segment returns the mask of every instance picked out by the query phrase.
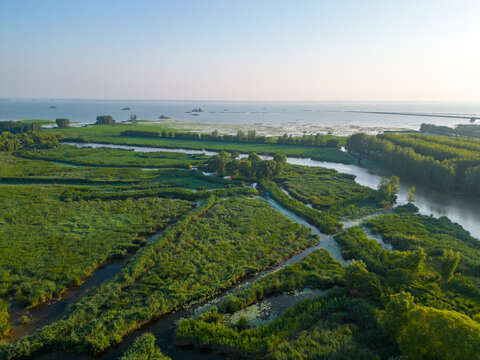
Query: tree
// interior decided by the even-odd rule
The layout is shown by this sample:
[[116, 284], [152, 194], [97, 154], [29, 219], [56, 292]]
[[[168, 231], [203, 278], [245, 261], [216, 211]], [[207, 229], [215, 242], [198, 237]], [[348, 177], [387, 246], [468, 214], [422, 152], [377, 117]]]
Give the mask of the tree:
[[384, 329], [395, 338], [402, 352], [406, 359], [473, 359], [480, 360], [479, 346], [480, 342], [480, 324], [465, 315], [455, 311], [435, 309], [431, 307], [419, 306], [414, 303], [414, 298], [410, 293], [402, 292], [390, 296], [390, 300], [386, 305], [386, 310], [380, 314], [379, 319]]
[[413, 203], [415, 200], [415, 186], [411, 186], [407, 194], [407, 200], [409, 203]]
[[329, 147], [333, 147], [338, 148], [340, 143], [339, 144], [339, 140], [335, 138], [331, 138], [333, 139], [328, 139], [326, 142], [326, 146]]
[[276, 162], [284, 163], [285, 164], [287, 160], [287, 158], [285, 154], [279, 153], [274, 155], [273, 160]]
[[57, 126], [60, 128], [67, 128], [69, 126], [70, 120], [67, 118], [57, 118], [56, 121]]
[[231, 161], [231, 157], [230, 153], [223, 151], [220, 152], [220, 153], [210, 158], [207, 164], [207, 169], [210, 171], [216, 172], [219, 174], [223, 174], [226, 170], [226, 165]]
[[111, 125], [115, 124], [115, 121], [111, 115], [103, 115], [101, 116], [97, 116], [96, 120], [96, 124], [101, 125]]
[[396, 199], [396, 195], [400, 188], [400, 179], [396, 176], [393, 176], [388, 179], [383, 176], [378, 186], [378, 193], [377, 191], [379, 201], [385, 206], [388, 206], [394, 203]]
[[440, 275], [442, 276], [443, 280], [447, 282], [451, 280], [453, 277], [454, 272], [458, 264], [460, 259], [460, 255], [458, 252], [454, 253], [452, 249], [448, 250], [444, 249], [443, 255], [440, 261]]

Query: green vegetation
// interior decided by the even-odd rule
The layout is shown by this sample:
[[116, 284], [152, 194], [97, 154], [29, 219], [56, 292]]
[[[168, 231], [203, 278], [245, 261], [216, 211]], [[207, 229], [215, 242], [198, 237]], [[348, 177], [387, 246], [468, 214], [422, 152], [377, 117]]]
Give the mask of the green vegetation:
[[160, 131], [134, 130], [125, 130], [120, 133], [120, 136], [143, 137], [154, 137], [171, 138], [195, 140], [220, 141], [246, 143], [273, 143], [291, 145], [296, 145], [328, 147], [339, 148], [342, 138], [318, 134], [314, 135], [303, 135], [303, 137], [294, 137], [291, 135], [285, 134], [277, 138], [273, 137], [257, 136], [255, 130], [251, 130], [246, 133], [240, 130], [238, 130], [236, 135], [223, 135], [218, 132], [218, 130], [214, 130], [211, 134], [207, 133], [189, 132], [176, 132], [164, 130]]
[[9, 332], [11, 327], [9, 321], [10, 315], [9, 317], [8, 307], [9, 307], [8, 303], [4, 300], [0, 298], [0, 338], [7, 335]]
[[197, 319], [184, 319], [178, 326], [176, 333], [178, 341], [184, 344], [207, 345], [241, 358], [268, 359], [310, 359], [314, 358], [329, 359], [358, 359], [385, 358], [395, 354], [396, 347], [384, 333], [375, 319], [375, 308], [364, 299], [347, 298], [345, 290], [338, 290], [327, 296], [301, 302], [288, 309], [277, 318], [262, 326], [244, 329], [234, 329], [226, 325], [214, 309], [204, 314]]
[[3, 132], [8, 132], [14, 134], [22, 133], [30, 131], [39, 132], [42, 130], [41, 122], [35, 121], [2, 121], [0, 124], [0, 134]]
[[306, 167], [291, 165], [287, 165], [284, 174], [274, 180], [281, 187], [287, 190], [292, 197], [319, 210], [325, 210], [330, 209], [330, 212], [334, 212], [341, 216], [344, 214], [354, 214], [358, 216], [373, 211], [378, 211], [378, 206], [375, 196], [375, 191], [363, 186], [357, 184], [353, 175], [339, 173], [334, 170], [316, 167]]
[[[408, 251], [412, 251], [418, 248], [423, 248], [427, 255], [429, 264], [437, 271], [442, 281], [442, 286], [456, 294], [460, 293], [471, 298], [472, 304], [461, 305], [465, 307], [479, 310], [480, 302], [480, 242], [472, 236], [459, 225], [451, 222], [448, 218], [444, 217], [437, 219], [427, 216], [404, 213], [381, 216], [367, 221], [366, 225], [374, 231], [380, 233], [385, 242], [391, 243], [396, 249]], [[465, 310], [466, 314], [472, 314], [470, 310]]]
[[[71, 181], [73, 183], [88, 183], [92, 184], [96, 182], [106, 184], [135, 183], [141, 181], [152, 180], [160, 177], [163, 182], [165, 180], [164, 176], [169, 174], [165, 170], [153, 171], [146, 171], [139, 169], [130, 168], [126, 169], [89, 167], [75, 167], [56, 164], [48, 161], [24, 159], [9, 155], [2, 155], [0, 152], [0, 181], [8, 181], [21, 183], [30, 181], [41, 180], [54, 183], [59, 183]], [[182, 176], [179, 172], [183, 170], [176, 170], [175, 176]], [[185, 171], [186, 176], [191, 176], [191, 171]]]
[[136, 339], [135, 341], [120, 359], [121, 360], [172, 360], [168, 357], [163, 355], [158, 347], [155, 346], [155, 337], [150, 333], [145, 333], [145, 334]]
[[274, 182], [266, 179], [260, 179], [259, 184], [260, 188], [269, 196], [270, 196], [284, 207], [303, 218], [312, 225], [318, 228], [322, 233], [333, 234], [342, 229], [343, 225], [326, 212], [320, 212], [305, 205], [299, 201], [289, 196], [283, 192], [281, 190]]
[[380, 162], [399, 175], [409, 177], [444, 190], [458, 191], [474, 195], [480, 195], [480, 141], [462, 138], [452, 138], [419, 134], [397, 134], [390, 133], [374, 136], [360, 134], [352, 135], [348, 140], [346, 146], [350, 151], [358, 153], [372, 160]]
[[0, 276], [1, 280], [0, 296], [10, 302], [18, 301], [27, 306], [37, 305], [63, 292], [67, 287], [79, 284], [100, 265], [113, 258], [125, 256], [127, 252], [137, 248], [145, 240], [138, 240], [139, 235], [152, 233], [161, 229], [191, 208], [192, 204], [185, 201], [155, 198], [104, 202], [61, 202], [58, 198], [64, 189], [60, 187], [0, 186], [0, 197], [2, 205], [0, 212]]
[[480, 126], [477, 124], [460, 124], [452, 128], [445, 126], [440, 126], [429, 124], [422, 124], [419, 130], [423, 133], [443, 135], [448, 136], [461, 136], [467, 138], [475, 138], [480, 139]]
[[66, 118], [57, 118], [55, 121], [56, 125], [60, 128], [65, 128], [69, 126], [70, 122], [70, 120]]
[[259, 156], [255, 153], [250, 154], [247, 159], [238, 160], [228, 152], [223, 151], [218, 154], [211, 157], [205, 166], [206, 170], [217, 173], [221, 175], [229, 175], [234, 177], [251, 178], [255, 178], [259, 179], [264, 178], [270, 178], [278, 176], [282, 173], [286, 163], [286, 156], [283, 154], [276, 154], [272, 160], [261, 160]]
[[[383, 206], [389, 206], [396, 202], [396, 195], [400, 189], [400, 179], [396, 176], [392, 176], [388, 179], [383, 176], [378, 186], [377, 197], [380, 202]], [[409, 192], [409, 200], [412, 196]]]
[[101, 148], [78, 148], [74, 146], [67, 145], [63, 145], [55, 149], [29, 150], [24, 150], [18, 153], [17, 156], [33, 159], [38, 159], [64, 162], [74, 164], [96, 166], [125, 167], [151, 167], [188, 168], [202, 163], [210, 157], [199, 154], [189, 154], [166, 152], [136, 152], [132, 150]]
[[[396, 214], [383, 215], [368, 221], [367, 225], [382, 233], [385, 241], [391, 240], [393, 244], [405, 244], [401, 251], [389, 251], [381, 247], [376, 240], [368, 239], [360, 227], [353, 227], [335, 237], [345, 258], [354, 260], [346, 267], [334, 268], [327, 257], [307, 258], [296, 265], [266, 276], [237, 293], [228, 296], [219, 304], [197, 318], [184, 319], [178, 326], [176, 334], [179, 343], [206, 346], [243, 358], [292, 359], [372, 359], [403, 358], [410, 359], [480, 359], [480, 350], [478, 313], [480, 309], [478, 270], [478, 242], [459, 226], [444, 218], [436, 219], [410, 213], [411, 205], [400, 208]], [[256, 326], [229, 323], [221, 313], [238, 310], [270, 294], [300, 288], [310, 278], [315, 285], [315, 276], [324, 287], [338, 286], [322, 297], [298, 303], [267, 324]]]
[[8, 131], [0, 132], [0, 153], [3, 152], [9, 153], [25, 148], [30, 149], [34, 148], [35, 149], [52, 148], [58, 146], [58, 140], [56, 136], [39, 132], [31, 131], [20, 133], [12, 133]]
[[242, 195], [249, 196], [253, 196], [258, 194], [257, 190], [250, 187], [234, 187], [222, 189], [217, 189], [193, 191], [188, 189], [181, 188], [153, 187], [149, 186], [145, 188], [139, 187], [140, 188], [119, 189], [118, 186], [116, 191], [110, 191], [103, 189], [99, 190], [90, 188], [81, 188], [69, 189], [62, 194], [61, 199], [65, 201], [92, 200], [107, 200], [130, 199], [152, 197], [160, 197], [177, 198], [187, 200], [194, 200], [205, 199], [211, 196], [225, 197]]
[[[400, 184], [397, 176], [382, 180], [377, 191], [356, 184], [352, 176], [321, 168], [311, 168], [286, 164], [286, 155], [355, 159], [335, 148], [326, 148], [328, 137], [260, 139], [253, 132], [230, 137], [213, 133], [196, 137], [189, 133], [162, 134], [165, 129], [157, 125], [120, 125], [105, 115], [99, 121], [112, 124], [75, 129], [67, 127], [34, 132], [17, 123], [6, 125], [17, 133], [1, 132], [0, 179], [13, 185], [0, 185], [0, 337], [9, 334], [9, 308], [41, 304], [84, 280], [101, 265], [133, 252], [119, 272], [88, 292], [67, 309], [60, 320], [43, 327], [11, 344], [0, 344], [0, 359], [19, 359], [47, 350], [97, 354], [120, 342], [128, 334], [156, 318], [211, 297], [319, 242], [309, 229], [291, 222], [264, 202], [246, 197], [259, 195], [256, 189], [246, 185], [256, 181], [261, 192], [326, 233], [334, 234], [344, 257], [352, 262], [344, 267], [324, 249], [316, 250], [297, 263], [277, 269], [232, 292], [196, 318], [181, 320], [176, 331], [178, 343], [213, 348], [235, 357], [258, 359], [480, 359], [480, 243], [451, 220], [418, 215], [413, 203], [390, 210], [363, 223], [397, 251], [390, 251], [366, 236], [360, 225], [343, 232], [340, 219], [379, 212], [393, 203]], [[440, 176], [445, 169], [454, 171], [453, 190], [475, 171], [480, 145], [472, 139], [386, 134], [376, 137], [352, 136], [348, 142], [379, 161], [392, 161], [398, 151], [403, 162], [413, 153], [427, 176]], [[99, 149], [58, 146], [57, 136], [85, 141], [142, 143], [151, 146], [207, 148], [211, 146], [224, 151], [213, 157], [162, 152], [144, 153], [114, 149]], [[259, 324], [242, 317], [252, 304], [267, 306], [269, 297], [279, 295], [297, 304]], [[121, 359], [165, 359], [150, 333], [138, 338]], [[305, 301], [292, 300], [296, 291], [310, 292], [313, 299]], [[232, 180], [205, 175], [194, 167], [231, 176]], [[272, 160], [262, 160], [256, 153], [276, 154]], [[248, 158], [238, 160], [238, 151], [251, 153]], [[148, 242], [144, 238], [159, 230], [163, 230]], [[12, 324], [22, 321], [14, 312]], [[401, 169], [409, 174], [408, 161]], [[160, 168], [147, 172], [139, 167]]]
[[103, 115], [101, 116], [97, 116], [96, 119], [96, 124], [101, 125], [112, 125], [116, 123], [112, 116], [110, 115]]
[[310, 254], [301, 261], [293, 265], [289, 265], [274, 273], [270, 273], [254, 282], [249, 286], [240, 291], [227, 296], [218, 306], [219, 311], [223, 313], [228, 313], [237, 311], [246, 307], [266, 297], [277, 294], [310, 288], [315, 289], [326, 289], [331, 288], [336, 285], [344, 285], [344, 269], [341, 264], [333, 259], [328, 251], [324, 249], [319, 249]]
[[40, 125], [51, 125], [55, 124], [55, 121], [51, 120], [43, 119], [24, 119], [19, 121], [25, 124], [29, 124], [36, 123]]
[[239, 279], [279, 263], [285, 258], [317, 242], [318, 238], [312, 235], [310, 230], [293, 223], [266, 205], [255, 200], [236, 198], [215, 201], [212, 197], [169, 228], [153, 241], [138, 251], [114, 279], [102, 285], [73, 306], [61, 321], [45, 327], [13, 344], [6, 345], [2, 348], [6, 358], [26, 356], [43, 348], [52, 346], [73, 347], [80, 351], [99, 352], [120, 341], [124, 335], [151, 319], [184, 306], [193, 301], [208, 297], [235, 284]]
[[355, 158], [337, 148], [327, 147], [319, 147], [304, 145], [291, 145], [272, 143], [262, 143], [228, 142], [215, 140], [164, 138], [159, 137], [129, 136], [120, 136], [123, 131], [131, 130], [136, 131], [150, 131], [157, 132], [163, 129], [161, 125], [141, 124], [119, 124], [114, 126], [99, 125], [81, 128], [53, 129], [49, 129], [45, 131], [62, 136], [64, 140], [83, 142], [93, 142], [115, 144], [171, 148], [184, 148], [188, 149], [222, 151], [265, 154], [271, 154], [282, 153], [288, 156], [307, 157], [317, 160], [343, 163], [350, 164], [355, 162]]
[[442, 310], [424, 306], [420, 306], [413, 303], [413, 298], [410, 294], [402, 292], [390, 297], [390, 301], [380, 319], [383, 324], [392, 334], [395, 338], [401, 351], [407, 359], [480, 359], [480, 323], [458, 312], [446, 310]]

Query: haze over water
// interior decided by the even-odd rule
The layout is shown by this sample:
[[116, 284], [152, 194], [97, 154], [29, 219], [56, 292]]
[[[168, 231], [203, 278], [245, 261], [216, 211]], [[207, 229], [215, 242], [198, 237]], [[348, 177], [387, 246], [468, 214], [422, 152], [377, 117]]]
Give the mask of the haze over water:
[[[461, 123], [469, 123], [469, 117], [480, 116], [480, 102], [252, 102], [206, 101], [105, 100], [14, 99], [2, 99], [0, 103], [0, 121], [32, 118], [53, 120], [60, 117], [65, 117], [75, 122], [86, 123], [94, 123], [97, 115], [110, 114], [119, 122], [129, 120], [132, 113], [142, 120], [156, 120], [162, 115], [181, 120], [226, 123], [276, 125], [308, 125], [376, 127], [394, 127], [418, 130], [421, 123], [429, 123], [450, 126]], [[352, 111], [412, 113], [435, 115], [428, 116], [364, 113], [350, 112]], [[189, 113], [193, 108], [200, 108], [204, 111], [195, 116]], [[440, 115], [459, 117], [436, 117]], [[132, 110], [121, 110], [128, 107]]]

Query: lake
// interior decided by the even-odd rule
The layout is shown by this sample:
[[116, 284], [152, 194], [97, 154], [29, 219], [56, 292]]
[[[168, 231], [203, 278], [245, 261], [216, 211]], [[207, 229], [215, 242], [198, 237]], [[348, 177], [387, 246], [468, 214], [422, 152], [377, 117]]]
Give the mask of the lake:
[[[119, 122], [129, 120], [131, 114], [136, 114], [138, 119], [149, 120], [156, 120], [162, 115], [181, 120], [220, 123], [302, 126], [331, 126], [344, 127], [355, 130], [366, 127], [419, 129], [420, 123], [430, 123], [451, 126], [460, 123], [468, 123], [471, 117], [480, 117], [480, 102], [315, 102], [249, 102], [201, 101], [108, 100], [10, 99], [0, 99], [0, 121], [31, 118], [40, 119], [53, 119], [65, 117], [75, 122], [86, 123], [94, 123], [98, 115], [110, 114]], [[401, 115], [374, 113], [359, 113], [350, 111], [409, 113], [407, 115]], [[200, 107], [202, 112], [187, 113]], [[128, 107], [132, 110], [121, 110]], [[419, 116], [412, 114], [424, 114]]]

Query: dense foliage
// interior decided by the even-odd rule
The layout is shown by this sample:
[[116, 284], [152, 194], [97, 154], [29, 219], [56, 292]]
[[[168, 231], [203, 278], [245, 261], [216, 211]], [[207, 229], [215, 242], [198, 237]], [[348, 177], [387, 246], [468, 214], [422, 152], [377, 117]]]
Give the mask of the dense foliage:
[[480, 126], [477, 124], [460, 124], [453, 128], [445, 126], [441, 126], [430, 124], [421, 124], [420, 131], [424, 133], [451, 136], [461, 136], [469, 138], [480, 138]]
[[282, 154], [276, 154], [272, 160], [261, 160], [259, 156], [255, 153], [250, 154], [246, 159], [238, 160], [228, 152], [223, 151], [218, 154], [211, 157], [205, 166], [206, 170], [222, 175], [229, 175], [234, 177], [251, 178], [270, 178], [278, 176], [282, 173], [286, 163], [286, 156]]
[[32, 150], [24, 150], [19, 152], [18, 156], [34, 159], [39, 159], [64, 162], [74, 164], [95, 166], [134, 167], [151, 167], [188, 168], [202, 163], [208, 159], [207, 156], [199, 154], [189, 154], [166, 152], [136, 152], [132, 150], [101, 148], [78, 148], [74, 146], [67, 145], [63, 145], [56, 149]]
[[70, 122], [71, 121], [67, 118], [57, 118], [55, 121], [56, 125], [60, 128], [65, 128], [69, 126]]
[[209, 346], [242, 358], [267, 359], [364, 359], [385, 358], [396, 354], [396, 347], [384, 333], [375, 319], [375, 308], [366, 300], [346, 297], [346, 291], [340, 290], [333, 293], [329, 296], [319, 298], [298, 303], [284, 312], [279, 317], [260, 327], [255, 327], [242, 330], [232, 328], [223, 323], [222, 317], [217, 315], [214, 309], [197, 319], [184, 319], [178, 326], [176, 334], [180, 343]]
[[334, 260], [328, 251], [324, 249], [319, 249], [310, 254], [300, 261], [293, 265], [289, 265], [276, 272], [266, 275], [257, 280], [247, 287], [238, 292], [228, 295], [218, 306], [219, 312], [233, 312], [244, 308], [266, 297], [285, 292], [289, 292], [306, 288], [319, 289], [327, 289], [337, 285], [344, 285], [344, 269], [340, 263]]
[[60, 293], [70, 286], [79, 284], [100, 265], [115, 257], [124, 256], [126, 252], [137, 248], [141, 242], [137, 241], [138, 235], [151, 233], [161, 229], [191, 208], [192, 204], [184, 201], [154, 198], [134, 200], [121, 200], [105, 202], [61, 202], [59, 198], [62, 188], [22, 186], [0, 186], [0, 200], [2, 204], [0, 211], [0, 279], [1, 277], [0, 297], [10, 301], [18, 301], [26, 305], [36, 305]]
[[136, 145], [153, 147], [176, 148], [183, 148], [188, 149], [222, 151], [265, 154], [271, 154], [282, 153], [288, 156], [307, 157], [322, 161], [328, 161], [349, 164], [354, 162], [355, 158], [349, 154], [344, 152], [337, 148], [331, 147], [300, 145], [289, 145], [277, 143], [266, 143], [228, 142], [215, 140], [189, 139], [168, 137], [120, 136], [121, 132], [126, 130], [143, 131], [152, 131], [157, 132], [163, 128], [159, 125], [148, 125], [138, 124], [132, 125], [121, 124], [117, 126], [104, 126], [100, 125], [87, 127], [72, 127], [64, 129], [48, 129], [47, 131], [64, 137], [64, 140], [80, 142], [92, 142], [127, 145]]
[[57, 137], [53, 135], [40, 132], [30, 131], [21, 133], [13, 134], [7, 131], [3, 131], [5, 132], [0, 133], [0, 152], [10, 153], [18, 150], [23, 148], [30, 149], [39, 149], [52, 148], [58, 146], [58, 141]]
[[219, 134], [218, 130], [215, 130], [211, 133], [185, 132], [176, 132], [164, 130], [162, 131], [135, 130], [125, 130], [120, 133], [120, 136], [147, 137], [158, 137], [196, 140], [219, 141], [231, 142], [250, 143], [274, 143], [292, 145], [321, 146], [332, 147], [336, 148], [340, 146], [340, 142], [339, 138], [319, 134], [313, 135], [304, 135], [301, 137], [294, 137], [291, 135], [285, 134], [276, 138], [272, 136], [268, 137], [264, 136], [258, 136], [254, 130], [249, 131], [246, 133], [240, 130], [238, 130], [236, 135]]
[[307, 222], [316, 227], [323, 233], [332, 234], [337, 232], [342, 229], [343, 225], [337, 219], [326, 212], [320, 212], [306, 205], [282, 192], [280, 188], [272, 181], [265, 179], [260, 179], [259, 184], [260, 188], [265, 192], [267, 196], [270, 196], [284, 207], [306, 220]]
[[[321, 210], [331, 209], [335, 205], [338, 209], [348, 207], [348, 213], [358, 213], [362, 208], [373, 207], [373, 210], [378, 210], [378, 206], [375, 199], [375, 192], [369, 188], [360, 185], [355, 182], [355, 176], [347, 174], [339, 173], [334, 170], [317, 167], [307, 167], [287, 165], [284, 174], [274, 180], [294, 198], [306, 204], [310, 204], [314, 208]], [[351, 208], [353, 205], [355, 209]]]
[[[478, 277], [462, 273], [475, 271], [478, 265], [475, 255], [478, 244], [466, 231], [444, 218], [436, 219], [410, 213], [410, 205], [400, 208], [397, 214], [382, 215], [369, 221], [383, 234], [385, 240], [403, 237], [409, 245], [404, 251], [389, 251], [381, 247], [376, 240], [368, 239], [360, 227], [353, 227], [335, 237], [345, 258], [354, 260], [341, 272], [325, 272], [329, 267], [327, 257], [316, 259], [326, 267], [313, 267], [309, 258], [301, 262], [297, 271], [293, 271], [295, 267], [282, 269], [277, 273], [268, 275], [242, 290], [227, 297], [219, 305], [219, 311], [236, 311], [279, 289], [286, 291], [300, 287], [303, 281], [316, 275], [328, 284], [346, 287], [333, 289], [324, 297], [298, 303], [265, 325], [248, 327], [231, 324], [215, 307], [197, 318], [186, 319], [179, 323], [176, 333], [179, 343], [206, 346], [243, 358], [294, 359], [383, 359], [403, 357], [407, 359], [480, 359], [479, 323], [480, 297], [478, 293]], [[462, 243], [465, 253], [471, 250], [470, 260], [462, 264]], [[402, 232], [391, 235], [394, 228]]]
[[0, 124], [0, 133], [7, 131], [13, 134], [21, 133], [31, 131], [40, 132], [42, 129], [41, 123], [40, 123], [36, 121], [32, 122], [26, 121], [1, 121]]
[[401, 176], [407, 176], [445, 190], [461, 191], [469, 194], [480, 195], [480, 160], [479, 141], [461, 138], [450, 138], [417, 134], [394, 134], [390, 133], [376, 136], [370, 136], [363, 134], [355, 134], [348, 139], [346, 147], [351, 151], [383, 164]]
[[163, 355], [158, 347], [155, 346], [155, 337], [150, 333], [145, 333], [145, 334], [137, 338], [134, 343], [130, 346], [124, 354], [119, 360], [172, 360], [168, 357]]
[[312, 235], [310, 230], [293, 223], [266, 205], [255, 200], [234, 198], [215, 202], [211, 198], [169, 228], [153, 241], [138, 251], [115, 278], [101, 286], [72, 307], [62, 320], [23, 338], [17, 343], [4, 346], [2, 350], [7, 358], [24, 356], [49, 346], [77, 347], [81, 351], [98, 352], [121, 340], [124, 335], [152, 318], [182, 307], [194, 300], [205, 298], [231, 286], [243, 277], [274, 265], [296, 252], [317, 242], [318, 238]]
[[96, 124], [99, 125], [112, 125], [116, 123], [116, 122], [111, 115], [103, 115], [101, 116], [97, 116], [96, 119]]

